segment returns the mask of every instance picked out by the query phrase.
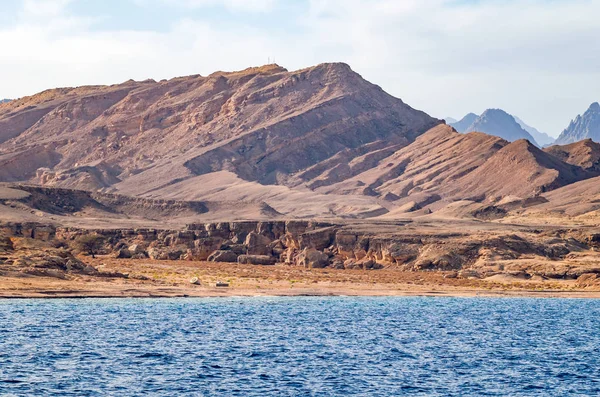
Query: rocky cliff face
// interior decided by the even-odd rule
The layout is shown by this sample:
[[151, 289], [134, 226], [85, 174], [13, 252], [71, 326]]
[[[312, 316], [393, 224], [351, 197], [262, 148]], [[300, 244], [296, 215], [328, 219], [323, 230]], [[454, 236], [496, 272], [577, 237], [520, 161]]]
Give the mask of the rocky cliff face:
[[15, 224], [0, 224], [0, 276], [9, 277], [32, 277], [36, 276], [66, 279], [76, 275], [102, 275], [95, 268], [75, 258], [69, 249], [55, 240], [56, 227], [31, 223], [17, 223]]
[[582, 115], [578, 115], [560, 135], [555, 143], [559, 145], [563, 145], [572, 143], [586, 139], [591, 139], [597, 142], [600, 142], [600, 104], [597, 102], [591, 104], [587, 111]]
[[[589, 268], [558, 268], [552, 265], [510, 268], [509, 261], [518, 258], [536, 258], [544, 260], [565, 258], [570, 252], [595, 247], [598, 241], [597, 234], [580, 234], [566, 235], [555, 232], [542, 233], [538, 231], [514, 233], [463, 233], [425, 232], [416, 234], [404, 224], [373, 224], [370, 230], [363, 225], [339, 225], [320, 222], [298, 221], [248, 222], [193, 223], [180, 230], [138, 229], [101, 229], [91, 230], [57, 227], [39, 224], [5, 223], [0, 225], [0, 250], [13, 253], [10, 259], [6, 257], [0, 263], [0, 269], [15, 265], [13, 241], [32, 240], [66, 246], [76, 239], [86, 235], [98, 236], [104, 241], [99, 253], [119, 258], [167, 260], [203, 260], [261, 265], [272, 265], [279, 263], [309, 268], [372, 269], [391, 267], [401, 270], [455, 270], [482, 277], [504, 272], [518, 272], [556, 278], [576, 278], [582, 274], [591, 272]], [[96, 272], [77, 261], [78, 271]], [[76, 261], [69, 253], [63, 253], [66, 260]], [[5, 241], [6, 248], [1, 245]]]

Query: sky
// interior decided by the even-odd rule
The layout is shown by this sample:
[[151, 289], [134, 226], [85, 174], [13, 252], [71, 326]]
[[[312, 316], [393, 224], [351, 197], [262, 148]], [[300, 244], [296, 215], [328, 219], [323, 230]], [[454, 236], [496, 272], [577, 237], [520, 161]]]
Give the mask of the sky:
[[469, 112], [481, 113], [488, 108], [502, 108], [533, 126], [554, 136], [558, 135], [576, 115], [584, 112], [592, 102], [600, 101], [600, 0], [0, 0], [0, 98], [16, 98], [33, 94], [48, 88], [94, 84], [112, 84], [129, 80], [159, 79], [196, 74], [207, 75], [218, 70], [233, 71], [264, 64], [273, 60], [291, 71], [325, 62], [346, 62], [365, 78], [412, 106], [439, 118], [450, 117], [459, 118]]

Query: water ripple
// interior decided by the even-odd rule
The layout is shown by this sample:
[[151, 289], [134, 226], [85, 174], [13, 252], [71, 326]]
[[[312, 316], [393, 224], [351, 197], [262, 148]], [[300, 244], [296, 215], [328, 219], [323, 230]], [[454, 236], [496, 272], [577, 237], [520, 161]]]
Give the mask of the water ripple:
[[600, 301], [590, 300], [530, 299], [394, 298], [307, 298], [294, 298], [142, 300], [26, 300], [0, 301], [0, 395], [101, 396], [105, 395], [188, 396], [486, 396], [561, 396], [600, 395]]

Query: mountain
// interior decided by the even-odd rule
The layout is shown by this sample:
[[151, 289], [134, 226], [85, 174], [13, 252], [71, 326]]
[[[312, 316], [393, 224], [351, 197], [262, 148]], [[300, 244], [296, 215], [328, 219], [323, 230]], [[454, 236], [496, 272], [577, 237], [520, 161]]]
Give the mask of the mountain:
[[476, 121], [479, 116], [473, 113], [470, 113], [465, 116], [459, 121], [455, 122], [449, 122], [449, 124], [459, 132], [461, 133], [470, 132], [466, 130]]
[[[14, 101], [0, 108], [0, 181], [29, 181], [44, 185], [107, 191], [135, 196], [225, 200], [281, 200], [280, 206], [293, 210], [287, 203], [291, 200], [306, 206], [312, 193], [298, 185], [301, 181], [294, 175], [318, 164], [325, 168], [336, 167], [347, 158], [370, 155], [375, 161], [379, 156], [410, 144], [415, 138], [441, 122], [389, 95], [351, 70], [347, 64], [326, 64], [291, 72], [277, 65], [268, 65], [236, 72], [176, 78], [166, 81], [128, 81], [118, 85], [54, 89]], [[343, 204], [348, 211], [358, 208], [381, 208], [368, 200], [352, 198], [350, 203]], [[334, 197], [325, 197], [323, 208], [335, 208], [339, 201]]]
[[[459, 134], [446, 125], [440, 125], [422, 135], [412, 144], [398, 150], [380, 161], [378, 165], [369, 168], [350, 178], [333, 179], [328, 175], [318, 177], [308, 182], [310, 187], [318, 187], [317, 192], [343, 194], [354, 193], [376, 195], [391, 201], [418, 195], [422, 197], [436, 195], [440, 188], [455, 181], [483, 164], [497, 151], [508, 143], [499, 138], [481, 133]], [[349, 163], [350, 168], [360, 164], [360, 157]]]
[[291, 218], [367, 218], [400, 214], [425, 208], [433, 211], [463, 200], [473, 203], [498, 203], [508, 198], [527, 199], [575, 182], [600, 175], [594, 147], [562, 147], [542, 151], [519, 137], [528, 135], [511, 116], [501, 110], [489, 110], [480, 115], [467, 116], [461, 123], [473, 118], [467, 129], [481, 131], [464, 134], [393, 97], [355, 73], [348, 65], [333, 62], [291, 72], [275, 64], [232, 72], [217, 72], [207, 76], [189, 76], [160, 81], [128, 81], [117, 85], [53, 89], [0, 106], [0, 181], [40, 185], [46, 188], [75, 189], [114, 195], [115, 202], [140, 199], [139, 206], [164, 204], [194, 202], [204, 219], [220, 220], [265, 218], [270, 214]]
[[540, 131], [535, 128], [528, 125], [519, 118], [515, 116], [513, 116], [516, 122], [535, 139], [536, 142], [543, 147], [553, 144], [556, 139], [545, 133]]
[[447, 124], [451, 125], [454, 124], [458, 122], [459, 121], [451, 117], [445, 117], [444, 120], [445, 120]]
[[545, 141], [551, 137], [545, 138], [544, 134], [524, 124], [517, 118], [500, 109], [488, 109], [480, 116], [473, 113], [469, 113], [459, 121], [455, 123], [448, 123], [459, 132], [464, 133], [477, 131], [503, 138], [511, 142], [521, 139], [527, 139], [535, 145], [540, 147], [540, 143], [535, 138], [527, 129], [529, 129], [540, 136]]
[[593, 172], [600, 172], [600, 144], [595, 142], [590, 139], [587, 139], [563, 146], [559, 145], [555, 145], [545, 148], [544, 151], [567, 163], [578, 166], [585, 170]]
[[555, 143], [562, 145], [579, 141], [588, 138], [600, 143], [600, 104], [596, 102], [591, 104], [587, 111], [582, 115], [578, 115], [560, 135]]
[[12, 101], [9, 99], [0, 99], [0, 104], [6, 103]]
[[[440, 125], [417, 138], [414, 142], [380, 161], [378, 165], [347, 179], [343, 179], [325, 185], [324, 181], [331, 182], [331, 178], [319, 178], [309, 182], [309, 186], [318, 186], [316, 192], [341, 195], [356, 194], [375, 196], [399, 205], [410, 202], [423, 206], [438, 202], [451, 202], [457, 200], [468, 200], [497, 202], [508, 196], [522, 198], [533, 197], [550, 190], [587, 178], [594, 177], [600, 173], [593, 169], [583, 169], [579, 164], [570, 164], [548, 153], [542, 151], [526, 140], [519, 140], [511, 143], [498, 137], [477, 132], [462, 134], [454, 131], [448, 126]], [[351, 167], [360, 163], [358, 158], [350, 163]]]
[[537, 146], [539, 146], [533, 137], [519, 125], [513, 116], [500, 109], [489, 109], [477, 118], [466, 128], [465, 132], [471, 132], [476, 131], [500, 137], [511, 142], [521, 139], [525, 139]]
[[[475, 200], [487, 199], [491, 201], [499, 201], [508, 196], [517, 196], [521, 198], [534, 197], [541, 193], [561, 187], [594, 176], [579, 167], [566, 163], [548, 153], [544, 152], [528, 141], [521, 139], [506, 145], [499, 150], [482, 165], [452, 185], [448, 185], [445, 189], [450, 196], [457, 198], [469, 198]], [[465, 192], [469, 193], [465, 197]]]

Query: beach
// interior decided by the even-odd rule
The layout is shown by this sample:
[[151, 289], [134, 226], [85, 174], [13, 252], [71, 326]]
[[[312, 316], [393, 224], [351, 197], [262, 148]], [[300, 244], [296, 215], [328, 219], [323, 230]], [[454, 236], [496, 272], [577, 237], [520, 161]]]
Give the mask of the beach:
[[[280, 264], [273, 266], [262, 266], [194, 261], [162, 261], [105, 258], [85, 259], [100, 271], [100, 276], [76, 275], [67, 275], [63, 277], [0, 277], [0, 298], [76, 298], [99, 297], [223, 297], [288, 296], [474, 296], [600, 298], [600, 290], [596, 287], [582, 287], [574, 280], [525, 280], [507, 277], [492, 277], [485, 279], [459, 278], [452, 272], [408, 272], [390, 268], [377, 270], [309, 269]], [[217, 282], [226, 283], [227, 287], [216, 287]], [[193, 278], [198, 278], [198, 284], [190, 283]]]

